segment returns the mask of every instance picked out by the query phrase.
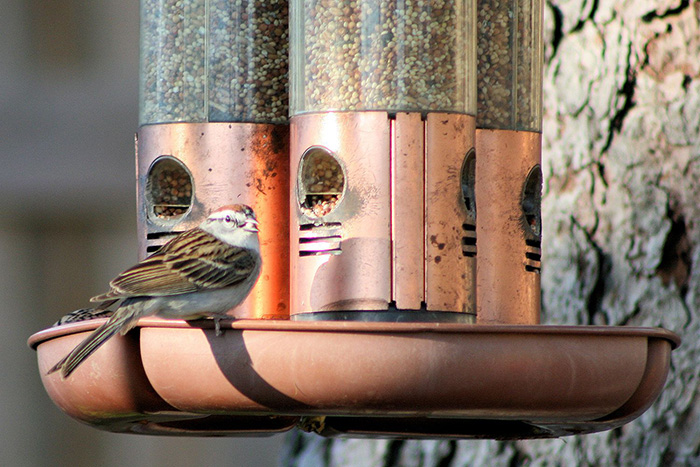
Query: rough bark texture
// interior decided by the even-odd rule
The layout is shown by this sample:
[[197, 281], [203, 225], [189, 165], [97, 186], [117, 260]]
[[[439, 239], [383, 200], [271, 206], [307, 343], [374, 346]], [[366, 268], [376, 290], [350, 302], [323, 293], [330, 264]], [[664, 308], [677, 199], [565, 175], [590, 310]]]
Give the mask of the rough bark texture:
[[673, 353], [671, 371], [664, 391], [656, 403], [637, 420], [618, 429], [597, 434], [553, 440], [506, 442], [484, 441], [393, 441], [329, 440], [293, 431], [287, 440], [282, 465], [384, 465], [388, 466], [527, 465], [700, 465], [700, 338], [700, 4], [691, 0], [552, 0], [545, 5], [545, 54], [543, 164], [545, 179], [543, 203], [543, 323], [662, 326], [681, 335], [684, 344]]

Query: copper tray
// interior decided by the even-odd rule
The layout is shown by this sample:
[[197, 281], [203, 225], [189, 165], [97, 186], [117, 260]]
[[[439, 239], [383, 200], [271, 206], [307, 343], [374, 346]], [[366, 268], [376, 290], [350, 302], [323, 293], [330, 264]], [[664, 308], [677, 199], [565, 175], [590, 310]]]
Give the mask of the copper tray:
[[72, 376], [64, 380], [57, 372], [47, 376], [47, 370], [105, 320], [97, 319], [47, 329], [32, 335], [27, 343], [36, 350], [40, 375], [47, 393], [58, 407], [75, 419], [97, 428], [114, 432], [163, 435], [206, 436], [265, 436], [289, 430], [297, 424], [299, 418], [266, 414], [239, 416], [213, 414], [187, 413], [175, 408], [163, 400], [152, 387], [144, 371], [139, 345], [140, 327], [136, 328], [125, 336], [116, 336], [108, 341], [76, 370]]
[[167, 321], [151, 318], [141, 320], [136, 330], [100, 349], [67, 380], [44, 373], [102, 319], [44, 330], [30, 337], [29, 344], [38, 350], [39, 367], [46, 390], [57, 405], [76, 419], [113, 431], [151, 432], [155, 434], [206, 434], [210, 416], [212, 434], [227, 435], [274, 433], [290, 428], [303, 416], [303, 425], [324, 436], [436, 438], [519, 438], [552, 437], [605, 430], [630, 422], [646, 410], [661, 393], [669, 368], [671, 350], [680, 343], [678, 336], [664, 329], [602, 326], [491, 325], [443, 323], [317, 322], [243, 320], [222, 324], [223, 336], [216, 336], [211, 322]]

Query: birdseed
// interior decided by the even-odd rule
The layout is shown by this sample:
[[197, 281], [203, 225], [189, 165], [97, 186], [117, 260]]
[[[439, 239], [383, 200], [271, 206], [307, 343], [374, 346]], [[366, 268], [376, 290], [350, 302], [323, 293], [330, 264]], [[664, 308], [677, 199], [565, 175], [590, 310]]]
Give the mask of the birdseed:
[[143, 0], [141, 10], [141, 45], [140, 124], [172, 122], [195, 122], [220, 121], [281, 123], [287, 121], [288, 113], [287, 81], [288, 58], [288, 2], [281, 0]]
[[302, 160], [300, 202], [302, 213], [309, 217], [322, 217], [330, 213], [337, 205], [341, 199], [345, 183], [345, 179], [342, 168], [335, 158], [319, 149], [307, 153]]
[[176, 162], [167, 159], [163, 159], [155, 164], [152, 168], [149, 177], [147, 190], [149, 194], [149, 201], [153, 208], [153, 214], [160, 218], [168, 218], [182, 215], [190, 208], [192, 201], [192, 182], [190, 177], [186, 170], [178, 166]]
[[505, 129], [541, 131], [542, 40], [541, 35], [542, 7], [540, 0], [477, 0], [477, 112], [476, 123], [478, 128]]
[[[475, 72], [470, 62], [474, 45], [469, 39], [473, 27], [467, 19], [474, 16], [466, 0], [407, 0], [403, 1], [349, 0], [296, 0], [295, 6], [301, 13], [292, 25], [293, 35], [304, 34], [302, 38], [292, 37], [292, 57], [303, 57], [296, 69], [296, 61], [292, 62], [293, 89], [304, 90], [293, 95], [292, 113], [335, 110], [443, 111], [467, 112], [469, 108], [469, 84], [474, 84], [467, 74]], [[297, 44], [301, 44], [304, 50], [296, 50]]]

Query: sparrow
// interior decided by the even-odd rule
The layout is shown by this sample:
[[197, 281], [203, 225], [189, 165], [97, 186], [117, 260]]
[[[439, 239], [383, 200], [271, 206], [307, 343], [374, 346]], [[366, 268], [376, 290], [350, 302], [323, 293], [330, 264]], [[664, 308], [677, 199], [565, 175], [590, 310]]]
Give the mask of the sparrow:
[[216, 334], [220, 335], [219, 320], [230, 317], [225, 312], [241, 303], [248, 295], [258, 278], [262, 264], [258, 234], [258, 223], [253, 211], [249, 206], [238, 204], [223, 207], [215, 211], [197, 227], [179, 234], [141, 262], [123, 272], [110, 282], [110, 290], [90, 300], [101, 303], [87, 314], [94, 316], [101, 314], [111, 307], [115, 309], [107, 321], [96, 329], [67, 355], [49, 370], [48, 374], [59, 371], [65, 379], [89, 356], [100, 346], [117, 333], [125, 335], [141, 317], [154, 316], [171, 319], [193, 320], [208, 317], [214, 318], [216, 322]]

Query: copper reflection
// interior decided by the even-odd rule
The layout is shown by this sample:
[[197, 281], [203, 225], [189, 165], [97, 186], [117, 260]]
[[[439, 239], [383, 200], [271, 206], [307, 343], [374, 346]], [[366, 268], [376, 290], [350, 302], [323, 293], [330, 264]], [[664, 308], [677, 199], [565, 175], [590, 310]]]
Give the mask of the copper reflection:
[[[531, 230], [532, 225], [523, 209], [523, 197], [528, 176], [540, 163], [541, 137], [540, 133], [505, 130], [493, 130], [477, 129], [476, 134], [476, 190], [478, 247], [477, 274], [477, 322], [489, 324], [538, 324], [540, 320], [540, 308], [539, 239], [534, 239]], [[533, 264], [533, 256], [538, 258], [537, 264]]]
[[[462, 190], [462, 170], [466, 156], [473, 147], [474, 118], [468, 115], [433, 113], [424, 117], [419, 113], [401, 113], [391, 116], [385, 112], [329, 112], [294, 116], [291, 122], [292, 193], [291, 220], [291, 250], [292, 314], [326, 311], [348, 311], [387, 310], [393, 305], [399, 310], [418, 310], [440, 312], [475, 313], [475, 260], [463, 252], [464, 230], [468, 217]], [[332, 210], [320, 209], [321, 215], [315, 215], [304, 205], [308, 191], [304, 186], [304, 159], [320, 154], [335, 158], [344, 169], [345, 183], [339, 201]]]
[[419, 113], [398, 113], [392, 124], [392, 208], [392, 235], [393, 243], [392, 282], [393, 298], [398, 309], [420, 309], [425, 300], [425, 277], [424, 182], [425, 171], [424, 148], [424, 125]]
[[465, 235], [464, 226], [467, 220], [467, 213], [464, 199], [462, 195], [462, 170], [467, 153], [473, 148], [474, 138], [475, 118], [467, 115], [430, 113], [427, 117], [426, 128], [426, 193], [425, 216], [426, 242], [426, 301], [428, 310], [444, 311], [475, 312], [475, 258], [463, 255], [462, 242]]
[[[289, 198], [288, 127], [283, 125], [234, 123], [212, 123], [196, 124], [182, 123], [177, 124], [150, 125], [141, 127], [137, 136], [137, 194], [140, 258], [145, 257], [178, 232], [195, 227], [213, 210], [222, 205], [234, 203], [246, 203], [253, 207], [260, 223], [260, 236], [263, 266], [260, 278], [247, 300], [230, 313], [237, 318], [287, 318], [289, 311], [289, 225], [288, 212]], [[154, 216], [146, 193], [149, 170], [154, 162], [164, 156], [178, 160], [188, 169], [193, 182], [193, 202], [189, 211], [171, 219]]]
[[[292, 191], [290, 245], [291, 251], [292, 313], [347, 310], [379, 310], [387, 308], [391, 293], [390, 272], [390, 231], [389, 180], [390, 166], [387, 154], [389, 146], [389, 129], [385, 113], [378, 112], [344, 113], [307, 114], [293, 117], [291, 125], [291, 143]], [[344, 170], [345, 178], [344, 189], [340, 201], [332, 211], [323, 216], [306, 215], [301, 209], [299, 197], [299, 184], [304, 182], [297, 174], [301, 158], [310, 148], [319, 148], [335, 158]]]

